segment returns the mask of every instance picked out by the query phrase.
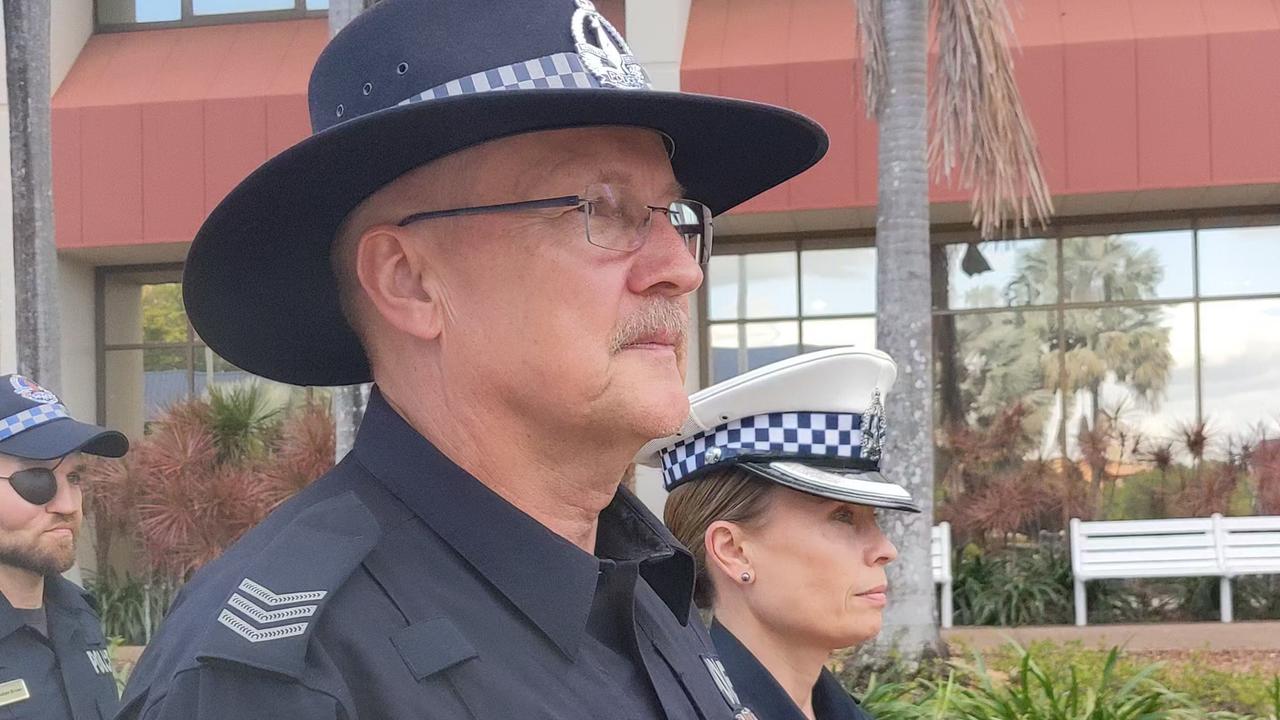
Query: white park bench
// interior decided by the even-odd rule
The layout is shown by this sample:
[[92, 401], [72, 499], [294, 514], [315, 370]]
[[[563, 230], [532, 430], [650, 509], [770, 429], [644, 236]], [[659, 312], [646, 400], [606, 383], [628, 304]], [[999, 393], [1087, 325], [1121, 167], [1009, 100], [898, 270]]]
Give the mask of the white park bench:
[[943, 628], [951, 628], [953, 612], [952, 587], [952, 552], [950, 526], [949, 522], [944, 522], [932, 528], [931, 556], [933, 579], [934, 583], [941, 586], [940, 619]]
[[1232, 622], [1232, 579], [1240, 575], [1261, 574], [1280, 574], [1280, 516], [1224, 517], [1216, 514], [1207, 518], [1087, 522], [1071, 519], [1071, 555], [1074, 580], [1076, 626], [1087, 625], [1085, 583], [1090, 580], [1189, 577], [1220, 577], [1221, 621]]

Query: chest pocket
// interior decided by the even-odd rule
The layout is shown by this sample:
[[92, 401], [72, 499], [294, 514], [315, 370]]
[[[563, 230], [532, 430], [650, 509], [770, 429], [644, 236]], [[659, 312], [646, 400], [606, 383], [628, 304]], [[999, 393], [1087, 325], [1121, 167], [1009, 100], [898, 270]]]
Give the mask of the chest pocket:
[[419, 681], [460, 664], [477, 656], [475, 649], [448, 618], [435, 618], [415, 623], [401, 630], [391, 637], [392, 642], [412, 674]]

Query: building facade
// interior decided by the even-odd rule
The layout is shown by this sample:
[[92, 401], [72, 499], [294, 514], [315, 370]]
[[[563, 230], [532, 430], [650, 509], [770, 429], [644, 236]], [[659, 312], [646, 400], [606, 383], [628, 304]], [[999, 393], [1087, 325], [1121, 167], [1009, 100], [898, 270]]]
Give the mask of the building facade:
[[[1057, 207], [1054, 224], [1030, 237], [978, 245], [991, 270], [970, 276], [961, 263], [976, 236], [967, 224], [967, 193], [940, 180], [931, 190], [937, 400], [940, 425], [985, 426], [1016, 405], [1036, 454], [1077, 460], [1081, 434], [1107, 422], [1152, 447], [1172, 439], [1192, 423], [1207, 422], [1223, 447], [1278, 432], [1280, 389], [1273, 361], [1280, 344], [1280, 190], [1280, 0], [1022, 0], [1015, 9], [1017, 75]], [[137, 435], [164, 404], [246, 376], [204, 347], [181, 314], [179, 279], [185, 248], [206, 214], [248, 171], [309, 133], [305, 93], [309, 69], [328, 37], [324, 0], [54, 0], [54, 191], [63, 324], [63, 396], [76, 412]], [[694, 311], [690, 390], [802, 351], [836, 345], [875, 344], [876, 127], [863, 111], [853, 3], [843, 0], [613, 0], [596, 3], [621, 27], [658, 88], [714, 93], [785, 105], [816, 117], [832, 135], [831, 153], [814, 169], [717, 220], [717, 249]], [[0, 250], [0, 371], [14, 367], [12, 258]], [[653, 474], [640, 475], [641, 497], [658, 508], [663, 494]], [[0, 229], [8, 229], [9, 213], [0, 206]]]

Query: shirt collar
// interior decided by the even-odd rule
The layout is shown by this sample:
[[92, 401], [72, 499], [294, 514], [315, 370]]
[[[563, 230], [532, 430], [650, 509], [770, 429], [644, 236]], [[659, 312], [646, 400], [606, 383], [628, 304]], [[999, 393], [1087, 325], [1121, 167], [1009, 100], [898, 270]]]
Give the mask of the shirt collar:
[[[600, 559], [582, 551], [500, 497], [449, 459], [401, 418], [376, 389], [372, 392], [353, 450], [356, 459], [518, 608], [569, 657], [573, 657], [583, 636], [596, 587]], [[693, 559], [631, 493], [621, 490], [600, 516], [597, 546], [602, 556], [617, 560], [640, 562], [640, 573], [683, 624], [687, 623], [693, 587]]]
[[[753, 711], [757, 717], [779, 720], [803, 720], [804, 714], [764, 665], [725, 627], [716, 620], [709, 629], [712, 641], [742, 703]], [[853, 720], [870, 720], [836, 676], [824, 667], [812, 691], [814, 713], [817, 718], [837, 718]]]
[[[43, 602], [51, 628], [53, 624], [50, 610], [65, 607], [75, 607], [75, 598], [85, 593], [79, 587], [58, 575], [45, 576]], [[4, 595], [0, 592], [0, 638], [7, 637], [25, 625], [24, 620]]]

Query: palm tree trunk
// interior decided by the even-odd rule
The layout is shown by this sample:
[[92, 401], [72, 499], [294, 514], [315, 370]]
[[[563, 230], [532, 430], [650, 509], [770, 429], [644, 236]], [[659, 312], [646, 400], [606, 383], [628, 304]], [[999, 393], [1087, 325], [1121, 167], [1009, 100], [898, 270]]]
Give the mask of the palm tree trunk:
[[16, 331], [18, 371], [57, 391], [61, 389], [59, 306], [52, 200], [50, 108], [51, 92], [50, 65], [50, 0], [3, 0], [8, 85], [16, 306]]
[[899, 559], [888, 567], [892, 599], [885, 614], [885, 626], [875, 646], [883, 659], [891, 651], [909, 664], [939, 652], [941, 643], [935, 617], [936, 601], [930, 561], [934, 484], [932, 336], [927, 151], [927, 44], [928, 0], [882, 0], [887, 89], [879, 109], [879, 187], [877, 227], [877, 343], [899, 363], [899, 378], [887, 408], [888, 426], [885, 467], [889, 476], [906, 487], [924, 509], [920, 515], [897, 513], [886, 516], [888, 533], [899, 549]]
[[[368, 387], [358, 385], [334, 388], [331, 397], [331, 409], [335, 423], [335, 462], [341, 461], [354, 445], [355, 436], [363, 416], [368, 394]], [[331, 37], [337, 34], [342, 28], [376, 0], [330, 0], [328, 15], [329, 33]]]

